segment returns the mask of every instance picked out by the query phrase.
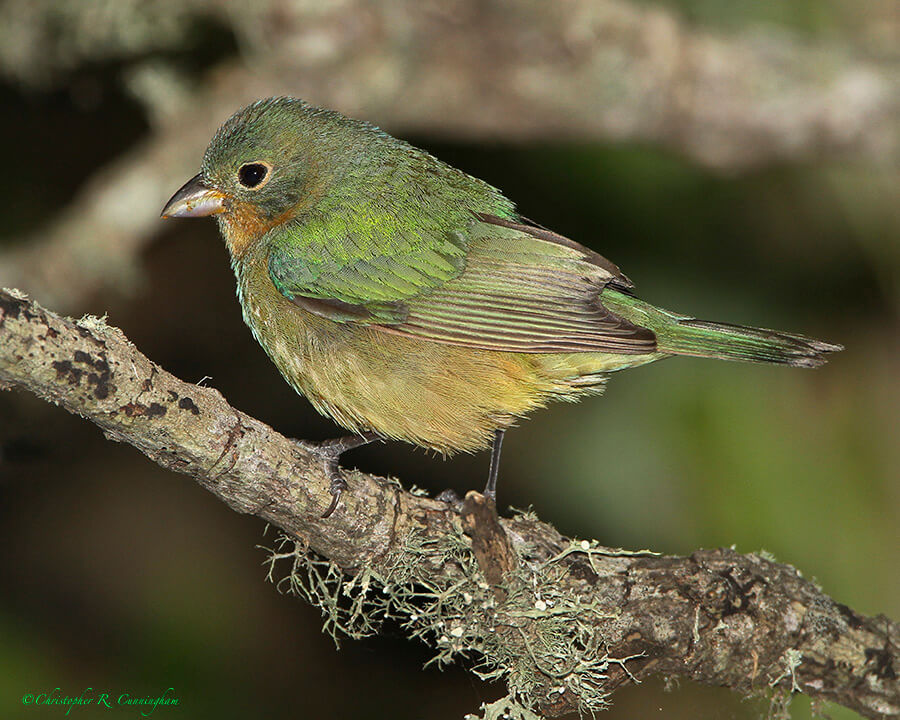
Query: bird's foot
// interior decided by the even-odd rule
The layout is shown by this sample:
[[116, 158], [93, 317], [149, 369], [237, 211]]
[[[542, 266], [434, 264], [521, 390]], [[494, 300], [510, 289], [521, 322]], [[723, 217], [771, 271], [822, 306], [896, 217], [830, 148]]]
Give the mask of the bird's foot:
[[436, 501], [447, 503], [457, 513], [461, 512], [463, 505], [463, 501], [455, 491], [451, 489], [445, 489], [435, 497]]
[[329, 490], [331, 494], [331, 502], [320, 518], [324, 519], [332, 515], [338, 506], [342, 493], [348, 489], [348, 485], [342, 474], [339, 464], [339, 459], [343, 453], [374, 441], [378, 436], [374, 433], [369, 432], [358, 435], [354, 435], [317, 442], [302, 440], [295, 441], [305, 452], [316, 456], [322, 461], [324, 472], [329, 481]]

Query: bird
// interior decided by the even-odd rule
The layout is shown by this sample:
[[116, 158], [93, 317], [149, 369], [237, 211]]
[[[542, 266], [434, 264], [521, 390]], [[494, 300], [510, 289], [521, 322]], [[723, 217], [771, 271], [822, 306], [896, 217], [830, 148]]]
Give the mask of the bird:
[[352, 434], [308, 446], [321, 458], [330, 481], [331, 500], [322, 517], [333, 514], [347, 485], [338, 465], [342, 453], [378, 439], [402, 441], [446, 455], [492, 449], [485, 496], [494, 502], [504, 432], [530, 413], [554, 400], [573, 401], [602, 392], [611, 373], [679, 355], [815, 368], [843, 347], [800, 335], [704, 320], [658, 308], [637, 298], [634, 284], [615, 264], [593, 250], [524, 218], [498, 189], [367, 123], [289, 96], [259, 100], [237, 111], [216, 131], [203, 156], [200, 172], [177, 190], [161, 212], [163, 218], [215, 217], [229, 253], [244, 321], [287, 382], [319, 411]]

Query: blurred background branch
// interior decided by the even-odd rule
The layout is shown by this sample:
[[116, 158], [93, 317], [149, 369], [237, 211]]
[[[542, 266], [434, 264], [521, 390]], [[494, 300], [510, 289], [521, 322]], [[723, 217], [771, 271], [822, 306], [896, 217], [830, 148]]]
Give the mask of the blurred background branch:
[[[109, 439], [129, 443], [165, 468], [190, 475], [235, 511], [255, 515], [287, 532], [300, 549], [280, 556], [294, 558], [291, 584], [310, 572], [307, 547], [354, 579], [337, 585], [332, 603], [361, 591], [351, 613], [371, 633], [380, 614], [399, 620], [410, 637], [425, 639], [443, 660], [474, 658], [478, 674], [506, 681], [511, 697], [550, 716], [604, 709], [613, 690], [656, 674], [681, 675], [748, 694], [777, 689], [834, 701], [871, 718], [900, 717], [900, 626], [885, 617], [868, 618], [830, 599], [792, 568], [755, 555], [743, 556], [731, 550], [699, 551], [686, 558], [614, 550], [568, 539], [534, 517], [520, 515], [495, 527], [507, 539], [476, 551], [462, 536], [482, 537], [498, 520], [463, 510], [463, 523], [449, 505], [415, 495], [381, 478], [356, 472], [337, 512], [325, 521], [319, 516], [329, 500], [327, 478], [320, 463], [276, 431], [228, 405], [218, 391], [182, 382], [142, 355], [119, 330], [91, 317], [76, 321], [56, 315], [14, 291], [0, 290], [0, 383], [30, 391], [99, 425]], [[339, 611], [331, 607], [331, 622], [341, 622]]]
[[[637, 141], [666, 147], [715, 172], [736, 172], [767, 164], [833, 156], [857, 158], [896, 172], [900, 164], [900, 62], [891, 39], [900, 42], [898, 24], [870, 19], [881, 31], [862, 34], [869, 42], [861, 47], [845, 37], [813, 42], [770, 28], [727, 33], [695, 28], [667, 9], [619, 0], [566, 0], [562, 2], [482, 2], [477, 0], [320, 3], [290, 0], [231, 3], [194, 0], [68, 3], [64, 0], [13, 0], [0, 7], [0, 74], [26, 86], [50, 86], [78, 67], [112, 59], [126, 62], [123, 78], [153, 124], [147, 141], [85, 182], [82, 193], [49, 226], [0, 257], [0, 284], [24, 287], [52, 305], [69, 310], [91, 291], [122, 288], [134, 283], [138, 253], [158, 231], [157, 213], [168, 192], [194, 173], [212, 130], [241, 104], [269, 95], [290, 94], [378, 123], [393, 132], [473, 139], [615, 141]], [[185, 46], [201, 20], [225, 26], [238, 43], [240, 61], [222, 60], [196, 85], [156, 54]]]

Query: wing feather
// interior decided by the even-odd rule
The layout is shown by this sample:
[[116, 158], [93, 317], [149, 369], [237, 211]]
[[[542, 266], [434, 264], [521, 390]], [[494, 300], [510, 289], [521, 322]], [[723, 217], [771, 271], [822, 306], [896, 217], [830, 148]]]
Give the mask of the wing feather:
[[544, 229], [495, 216], [478, 214], [462, 230], [445, 230], [440, 242], [426, 242], [414, 233], [401, 237], [388, 252], [382, 242], [366, 244], [356, 237], [350, 242], [324, 243], [315, 263], [293, 243], [274, 244], [270, 258], [270, 274], [277, 288], [304, 309], [340, 322], [363, 323], [384, 331], [451, 344], [499, 351], [541, 353], [583, 352], [648, 353], [656, 349], [655, 334], [605, 309], [599, 295], [608, 284], [627, 291], [632, 285], [613, 263], [575, 242]]

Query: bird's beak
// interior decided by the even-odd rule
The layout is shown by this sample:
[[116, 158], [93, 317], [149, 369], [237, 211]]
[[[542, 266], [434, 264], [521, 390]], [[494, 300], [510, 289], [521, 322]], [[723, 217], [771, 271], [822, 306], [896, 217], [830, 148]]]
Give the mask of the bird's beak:
[[225, 211], [224, 194], [208, 187], [202, 183], [199, 173], [186, 183], [170, 198], [160, 214], [162, 218], [187, 218], [204, 217], [220, 213]]

